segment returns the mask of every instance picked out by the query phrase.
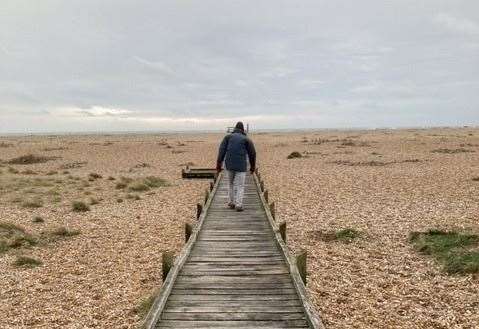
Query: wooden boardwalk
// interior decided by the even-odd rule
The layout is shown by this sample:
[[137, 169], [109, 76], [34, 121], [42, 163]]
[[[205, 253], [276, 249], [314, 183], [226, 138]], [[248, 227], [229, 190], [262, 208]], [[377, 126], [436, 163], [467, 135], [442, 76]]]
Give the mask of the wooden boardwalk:
[[186, 247], [178, 258], [164, 283], [160, 294], [149, 313], [145, 324], [147, 328], [323, 328], [307, 300], [303, 284], [280, 236], [255, 176], [247, 174], [244, 202], [244, 212], [238, 212], [226, 208], [228, 191], [226, 179], [221, 174], [212, 191], [197, 225]]

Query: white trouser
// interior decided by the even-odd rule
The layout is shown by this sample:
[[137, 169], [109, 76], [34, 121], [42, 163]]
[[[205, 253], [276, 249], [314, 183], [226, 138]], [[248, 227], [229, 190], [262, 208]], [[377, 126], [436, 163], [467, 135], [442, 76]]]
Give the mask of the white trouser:
[[229, 186], [229, 202], [234, 204], [238, 207], [242, 207], [243, 203], [244, 189], [246, 174], [246, 172], [239, 172], [227, 170]]

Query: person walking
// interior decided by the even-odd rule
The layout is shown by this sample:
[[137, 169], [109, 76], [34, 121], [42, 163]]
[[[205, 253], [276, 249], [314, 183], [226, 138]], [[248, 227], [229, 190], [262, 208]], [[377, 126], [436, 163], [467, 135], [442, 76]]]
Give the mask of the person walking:
[[228, 207], [237, 211], [243, 211], [243, 206], [244, 186], [247, 170], [247, 158], [249, 159], [250, 167], [250, 172], [254, 173], [256, 166], [256, 153], [254, 145], [250, 138], [247, 137], [244, 130], [244, 126], [242, 122], [238, 122], [235, 127], [232, 133], [224, 137], [220, 145], [219, 150], [216, 169], [218, 173], [221, 172], [223, 161], [225, 161], [225, 165], [228, 177], [229, 189], [229, 200]]

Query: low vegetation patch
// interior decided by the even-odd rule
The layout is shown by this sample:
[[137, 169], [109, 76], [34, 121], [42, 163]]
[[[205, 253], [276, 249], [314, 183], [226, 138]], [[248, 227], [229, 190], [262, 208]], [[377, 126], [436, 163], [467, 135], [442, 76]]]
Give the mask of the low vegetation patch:
[[44, 221], [44, 219], [40, 216], [35, 216], [32, 220], [32, 222], [37, 223], [43, 223]]
[[293, 152], [287, 156], [287, 159], [301, 158], [303, 157], [302, 154], [296, 151]]
[[90, 208], [85, 202], [81, 201], [73, 201], [72, 204], [72, 210], [75, 212], [86, 212], [90, 210]]
[[340, 241], [347, 243], [349, 243], [360, 236], [360, 232], [357, 231], [357, 230], [350, 228], [345, 228], [347, 229], [342, 229], [338, 231], [335, 232], [335, 238]]
[[37, 198], [33, 199], [27, 200], [22, 203], [22, 207], [27, 208], [39, 208], [43, 207], [43, 202], [40, 198]]
[[75, 236], [80, 234], [80, 231], [78, 230], [71, 230], [65, 227], [60, 227], [50, 232], [50, 235], [54, 237], [70, 237]]
[[22, 228], [12, 223], [6, 222], [0, 222], [0, 253], [8, 251], [9, 249], [32, 246], [37, 244], [37, 239], [27, 232]]
[[34, 164], [43, 163], [57, 159], [58, 159], [58, 157], [54, 157], [40, 156], [31, 154], [27, 154], [29, 155], [26, 155], [15, 158], [12, 159], [7, 162], [8, 164], [23, 165]]
[[31, 257], [25, 256], [18, 256], [13, 264], [15, 266], [20, 267], [33, 268], [42, 264], [43, 263], [39, 260]]
[[350, 243], [357, 238], [361, 236], [360, 232], [352, 228], [347, 228], [336, 231], [313, 231], [309, 234], [319, 239], [326, 242], [337, 241], [345, 243]]
[[433, 153], [451, 154], [464, 153], [470, 153], [475, 152], [475, 151], [463, 148], [451, 149], [444, 148], [441, 148], [430, 151]]
[[12, 143], [0, 142], [0, 148], [4, 148], [13, 147], [13, 144]]
[[97, 173], [90, 173], [88, 177], [89, 179], [90, 180], [94, 180], [103, 178], [101, 177], [103, 176]]
[[60, 169], [65, 169], [63, 170], [69, 169], [73, 169], [80, 168], [84, 167], [87, 163], [86, 161], [79, 161], [81, 162], [77, 162], [67, 163], [60, 166]]
[[352, 140], [345, 140], [343, 141], [342, 141], [341, 145], [344, 146], [362, 147], [370, 147], [371, 145], [366, 142], [362, 141], [357, 142]]
[[458, 274], [475, 273], [479, 272], [479, 251], [477, 247], [479, 243], [479, 236], [474, 234], [468, 234], [450, 231], [432, 230], [425, 232], [414, 232], [410, 234], [409, 240], [419, 252], [433, 256], [438, 262], [442, 264], [444, 271], [450, 274]]
[[138, 315], [142, 318], [145, 317], [153, 305], [154, 302], [156, 297], [156, 293], [146, 297], [142, 299], [138, 305], [133, 309], [134, 313]]
[[115, 185], [117, 189], [123, 189], [127, 188], [131, 192], [143, 192], [148, 191], [153, 188], [163, 187], [169, 185], [167, 181], [159, 177], [153, 176], [148, 176], [148, 177], [133, 179], [131, 178], [121, 177], [119, 182]]

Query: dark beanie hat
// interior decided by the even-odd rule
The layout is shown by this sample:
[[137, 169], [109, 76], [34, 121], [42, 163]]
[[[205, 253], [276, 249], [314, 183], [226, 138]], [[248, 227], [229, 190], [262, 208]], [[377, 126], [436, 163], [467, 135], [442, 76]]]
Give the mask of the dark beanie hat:
[[240, 121], [241, 122], [237, 122], [235, 128], [235, 129], [239, 129], [244, 132], [244, 126], [242, 122]]

